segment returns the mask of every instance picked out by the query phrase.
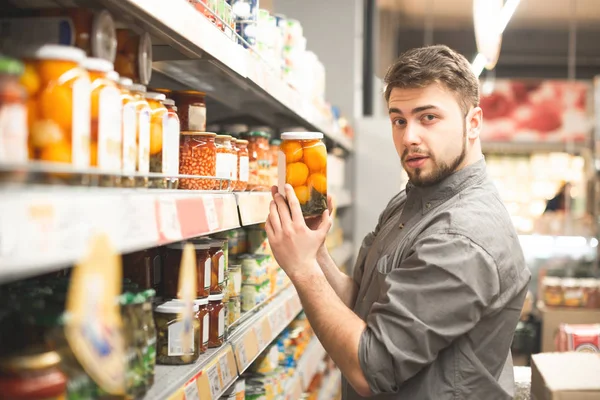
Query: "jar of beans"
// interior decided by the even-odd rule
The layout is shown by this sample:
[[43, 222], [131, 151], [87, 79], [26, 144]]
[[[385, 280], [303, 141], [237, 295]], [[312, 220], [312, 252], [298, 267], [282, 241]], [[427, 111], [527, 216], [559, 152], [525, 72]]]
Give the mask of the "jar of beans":
[[[190, 131], [182, 131], [180, 141], [180, 167], [179, 172], [183, 175], [196, 175], [204, 177], [215, 177], [216, 173], [217, 151], [215, 143], [216, 133]], [[216, 183], [214, 179], [197, 179], [185, 178], [181, 179], [179, 187], [183, 189], [202, 190], [211, 190], [215, 189]]]
[[232, 190], [237, 180], [237, 153], [232, 144], [232, 137], [229, 135], [216, 135], [216, 148], [217, 153], [216, 162], [216, 177], [220, 178], [217, 189], [224, 190]]
[[245, 191], [248, 185], [249, 173], [249, 163], [248, 142], [247, 140], [239, 139], [235, 141], [236, 143], [238, 158], [237, 173], [238, 171], [237, 185], [235, 188], [236, 191]]

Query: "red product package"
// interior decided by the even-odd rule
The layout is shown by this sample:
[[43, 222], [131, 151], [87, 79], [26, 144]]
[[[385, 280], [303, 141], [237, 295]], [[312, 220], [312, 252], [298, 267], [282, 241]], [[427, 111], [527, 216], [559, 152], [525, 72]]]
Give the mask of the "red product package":
[[569, 352], [573, 351], [577, 352], [600, 353], [600, 324], [583, 324], [579, 325], [571, 324], [561, 324], [556, 339], [556, 350], [562, 352]]

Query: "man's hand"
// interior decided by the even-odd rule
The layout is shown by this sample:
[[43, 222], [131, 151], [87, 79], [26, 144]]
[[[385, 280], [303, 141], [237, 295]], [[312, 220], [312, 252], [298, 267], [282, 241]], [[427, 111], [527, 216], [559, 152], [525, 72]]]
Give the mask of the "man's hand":
[[324, 242], [327, 234], [332, 224], [329, 211], [325, 211], [319, 219], [319, 223], [314, 225], [312, 230], [307, 224], [302, 214], [300, 204], [292, 187], [286, 183], [285, 190], [287, 200], [277, 192], [273, 190], [273, 200], [270, 205], [270, 212], [266, 224], [266, 230], [272, 251], [278, 263], [292, 280], [296, 277], [301, 275], [304, 270], [317, 267], [316, 262], [317, 252]]
[[[305, 218], [306, 225], [312, 230], [317, 230], [319, 227], [323, 219], [322, 215], [317, 216]], [[327, 196], [327, 200], [329, 215], [332, 221], [335, 216], [335, 209], [332, 196], [329, 193]], [[278, 192], [278, 186], [272, 186], [271, 191], [273, 198], [275, 198], [275, 196]]]

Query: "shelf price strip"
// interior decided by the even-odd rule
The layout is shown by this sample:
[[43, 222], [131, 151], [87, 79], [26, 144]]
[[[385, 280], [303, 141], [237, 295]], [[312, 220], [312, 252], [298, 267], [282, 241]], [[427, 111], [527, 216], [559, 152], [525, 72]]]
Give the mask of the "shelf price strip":
[[220, 393], [221, 389], [221, 383], [219, 371], [219, 364], [215, 364], [209, 368], [207, 373], [208, 377], [210, 390], [212, 399], [217, 399]]
[[194, 380], [188, 384], [184, 389], [184, 394], [185, 400], [198, 400], [201, 398], [200, 397], [196, 380]]

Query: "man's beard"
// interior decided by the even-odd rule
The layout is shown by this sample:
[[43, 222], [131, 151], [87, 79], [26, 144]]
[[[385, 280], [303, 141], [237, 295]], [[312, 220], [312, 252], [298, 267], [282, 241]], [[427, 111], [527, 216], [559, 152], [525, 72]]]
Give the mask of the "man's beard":
[[[418, 187], [425, 187], [434, 185], [440, 182], [455, 172], [460, 165], [464, 160], [466, 156], [466, 123], [463, 126], [463, 136], [461, 153], [450, 163], [442, 162], [438, 163], [436, 160], [434, 155], [428, 152], [421, 151], [417, 148], [412, 149], [411, 153], [415, 153], [424, 154], [428, 156], [433, 166], [433, 170], [430, 175], [424, 176], [421, 175], [423, 171], [421, 168], [416, 168], [413, 172], [405, 168], [406, 171], [412, 184]], [[408, 153], [409, 149], [405, 149], [402, 159], [404, 160]]]

